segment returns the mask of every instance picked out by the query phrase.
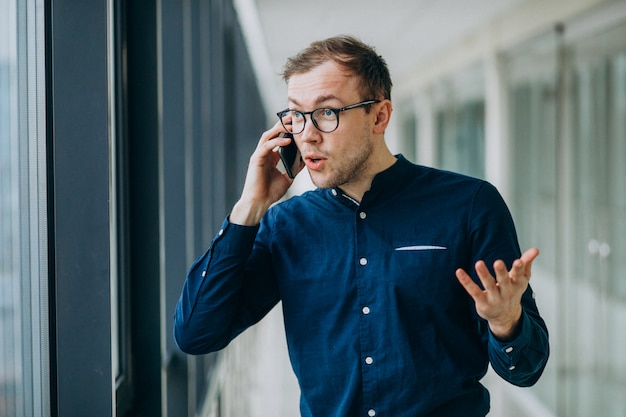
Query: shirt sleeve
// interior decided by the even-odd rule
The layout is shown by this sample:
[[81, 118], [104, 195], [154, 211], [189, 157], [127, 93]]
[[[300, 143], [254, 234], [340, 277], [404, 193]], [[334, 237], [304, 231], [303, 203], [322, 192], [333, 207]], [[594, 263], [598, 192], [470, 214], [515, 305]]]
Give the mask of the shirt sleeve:
[[[516, 337], [509, 341], [502, 341], [498, 339], [489, 331], [488, 352], [491, 364], [496, 373], [509, 382], [515, 385], [525, 387], [534, 385], [541, 375], [546, 365], [549, 354], [548, 334], [545, 324], [535, 308], [524, 307]], [[524, 297], [529, 297], [530, 287]]]
[[259, 227], [242, 226], [233, 224], [226, 219], [206, 252], [194, 262], [189, 271], [176, 307], [174, 321], [174, 339], [181, 350], [190, 354], [204, 354], [224, 348], [238, 335], [252, 325], [256, 323], [276, 305], [279, 299], [277, 286], [273, 277], [270, 255], [256, 257], [266, 263], [258, 266], [253, 274], [247, 267], [247, 262], [256, 246], [255, 241]]
[[[496, 373], [509, 382], [518, 386], [531, 386], [539, 379], [546, 365], [549, 355], [548, 331], [544, 321], [541, 317], [534, 299], [532, 288], [529, 286], [522, 297], [522, 317], [514, 338], [510, 341], [504, 342], [500, 341], [491, 334], [486, 323], [483, 327], [486, 333], [487, 346], [490, 362]], [[498, 259], [502, 259], [510, 269], [514, 260], [521, 255], [514, 224], [507, 206], [495, 187], [485, 182], [477, 194], [473, 209], [472, 222], [473, 237], [472, 266], [479, 260], [484, 260], [489, 267]], [[473, 268], [471, 274], [475, 282], [482, 286]]]

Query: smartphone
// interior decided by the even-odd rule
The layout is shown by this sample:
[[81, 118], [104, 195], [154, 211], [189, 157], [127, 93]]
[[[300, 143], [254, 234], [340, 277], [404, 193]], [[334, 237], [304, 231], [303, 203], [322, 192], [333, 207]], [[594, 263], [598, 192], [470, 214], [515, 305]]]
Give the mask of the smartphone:
[[300, 165], [301, 161], [301, 155], [296, 145], [292, 134], [284, 132], [279, 134], [279, 137], [286, 137], [291, 138], [291, 142], [288, 145], [280, 147], [278, 151], [281, 160], [289, 177], [293, 179]]

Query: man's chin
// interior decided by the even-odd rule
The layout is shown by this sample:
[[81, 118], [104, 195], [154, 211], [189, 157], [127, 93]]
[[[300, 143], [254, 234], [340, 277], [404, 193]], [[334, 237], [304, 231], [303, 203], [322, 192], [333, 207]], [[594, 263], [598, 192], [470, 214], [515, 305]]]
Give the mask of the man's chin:
[[312, 182], [317, 188], [324, 189], [328, 189], [337, 187], [336, 181], [332, 181], [332, 179], [322, 175], [317, 174], [319, 173], [312, 174], [309, 170], [310, 177]]

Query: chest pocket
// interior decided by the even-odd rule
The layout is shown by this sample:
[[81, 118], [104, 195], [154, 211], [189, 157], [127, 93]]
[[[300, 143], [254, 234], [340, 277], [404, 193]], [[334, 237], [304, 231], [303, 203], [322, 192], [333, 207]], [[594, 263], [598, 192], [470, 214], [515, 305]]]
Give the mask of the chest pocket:
[[389, 280], [393, 280], [390, 284], [396, 286], [402, 291], [406, 291], [420, 297], [421, 302], [426, 302], [433, 299], [446, 299], [451, 292], [455, 292], [460, 285], [456, 280], [455, 274], [456, 266], [450, 250], [443, 245], [431, 244], [416, 244], [412, 243], [395, 245], [388, 253]]

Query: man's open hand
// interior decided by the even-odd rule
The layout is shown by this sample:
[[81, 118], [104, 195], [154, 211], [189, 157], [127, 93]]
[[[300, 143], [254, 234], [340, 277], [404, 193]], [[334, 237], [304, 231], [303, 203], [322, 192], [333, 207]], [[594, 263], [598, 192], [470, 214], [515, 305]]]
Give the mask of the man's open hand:
[[484, 261], [478, 261], [475, 266], [476, 271], [484, 289], [480, 288], [463, 269], [457, 269], [456, 274], [457, 278], [475, 302], [476, 310], [480, 317], [488, 321], [492, 333], [496, 338], [507, 339], [514, 333], [522, 314], [521, 299], [528, 286], [531, 275], [531, 269], [533, 261], [539, 254], [539, 249], [531, 248], [524, 253], [521, 258], [514, 261], [510, 271], [508, 271], [503, 261], [499, 260], [494, 263], [493, 267], [496, 277], [492, 276]]

